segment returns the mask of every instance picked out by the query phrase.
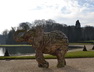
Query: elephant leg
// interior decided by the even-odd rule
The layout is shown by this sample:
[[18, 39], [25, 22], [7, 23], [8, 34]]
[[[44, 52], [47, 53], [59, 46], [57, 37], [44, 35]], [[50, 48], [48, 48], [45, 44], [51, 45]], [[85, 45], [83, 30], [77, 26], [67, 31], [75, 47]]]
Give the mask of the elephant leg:
[[36, 51], [36, 60], [38, 63], [38, 67], [44, 68], [48, 68], [49, 67], [49, 63], [46, 61], [45, 60], [42, 52], [40, 51]]
[[63, 50], [60, 50], [60, 49], [56, 51], [56, 54], [58, 62], [57, 67], [60, 68], [65, 66], [66, 64], [65, 57], [65, 53], [67, 53]]

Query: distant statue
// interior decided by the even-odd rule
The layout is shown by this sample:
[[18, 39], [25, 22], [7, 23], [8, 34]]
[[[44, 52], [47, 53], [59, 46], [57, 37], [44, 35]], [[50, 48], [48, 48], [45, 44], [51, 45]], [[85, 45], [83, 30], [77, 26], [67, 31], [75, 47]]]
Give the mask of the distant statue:
[[83, 51], [87, 51], [86, 46], [84, 44]]
[[43, 68], [47, 68], [49, 67], [49, 63], [46, 61], [45, 60], [43, 54], [50, 54], [56, 56], [58, 61], [57, 67], [60, 68], [65, 66], [66, 65], [65, 56], [65, 55], [68, 50], [68, 39], [65, 34], [60, 31], [55, 30], [57, 31], [45, 32], [44, 31], [42, 27], [38, 25], [39, 26], [34, 27], [31, 29], [27, 31], [25, 30], [19, 30], [15, 31], [14, 38], [17, 42], [27, 42], [31, 44], [34, 49], [35, 47], [36, 53], [36, 61], [38, 62], [38, 66]]
[[7, 48], [4, 55], [5, 56], [10, 56]]

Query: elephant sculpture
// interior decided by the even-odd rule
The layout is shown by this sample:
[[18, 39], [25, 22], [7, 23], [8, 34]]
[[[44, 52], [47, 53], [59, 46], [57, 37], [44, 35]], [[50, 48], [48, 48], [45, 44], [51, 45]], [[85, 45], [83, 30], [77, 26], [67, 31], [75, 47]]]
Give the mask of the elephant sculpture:
[[28, 30], [19, 30], [15, 31], [14, 35], [14, 39], [18, 42], [27, 42], [33, 45], [32, 46], [34, 49], [35, 47], [36, 53], [35, 57], [36, 55], [36, 61], [38, 62], [38, 66], [43, 68], [47, 68], [49, 67], [49, 63], [45, 60], [43, 54], [49, 54], [53, 55], [57, 57], [58, 64], [57, 65], [58, 68], [64, 67], [66, 65], [65, 56], [65, 55], [68, 50], [68, 39], [64, 33], [60, 31], [57, 30], [49, 32], [44, 32], [43, 28], [41, 26], [38, 26], [34, 27], [32, 29]]

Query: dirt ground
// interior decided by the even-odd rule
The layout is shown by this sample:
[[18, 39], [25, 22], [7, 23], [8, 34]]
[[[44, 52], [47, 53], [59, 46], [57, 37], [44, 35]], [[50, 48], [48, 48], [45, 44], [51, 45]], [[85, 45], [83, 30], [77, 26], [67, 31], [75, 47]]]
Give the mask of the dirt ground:
[[76, 58], [72, 59], [66, 59], [67, 65], [63, 68], [58, 68], [56, 67], [57, 61], [56, 59], [47, 59], [47, 61], [48, 61], [50, 66], [49, 67], [48, 69], [44, 68], [39, 68], [37, 65], [37, 63], [35, 59], [23, 60], [0, 60], [0, 72], [94, 72], [94, 58]]

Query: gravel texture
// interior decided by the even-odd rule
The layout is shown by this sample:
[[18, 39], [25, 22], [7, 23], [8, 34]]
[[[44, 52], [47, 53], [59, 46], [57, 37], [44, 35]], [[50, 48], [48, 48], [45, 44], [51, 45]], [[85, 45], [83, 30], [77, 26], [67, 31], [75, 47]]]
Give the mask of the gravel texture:
[[37, 65], [37, 63], [35, 59], [21, 60], [0, 60], [0, 72], [94, 72], [94, 58], [74, 58], [70, 59], [66, 59], [67, 65], [66, 66], [62, 68], [58, 68], [56, 67], [57, 63], [57, 60], [55, 59], [47, 59], [47, 61], [48, 61], [50, 66], [49, 66], [48, 70], [47, 68], [39, 68]]

